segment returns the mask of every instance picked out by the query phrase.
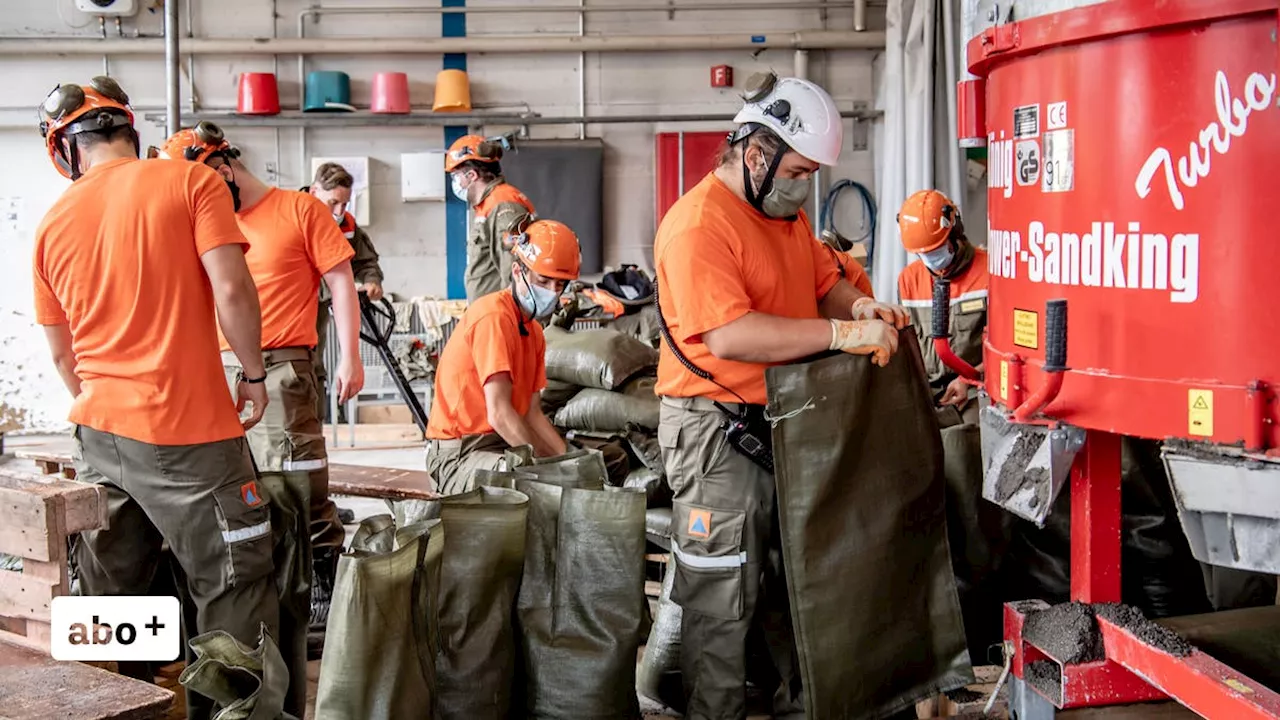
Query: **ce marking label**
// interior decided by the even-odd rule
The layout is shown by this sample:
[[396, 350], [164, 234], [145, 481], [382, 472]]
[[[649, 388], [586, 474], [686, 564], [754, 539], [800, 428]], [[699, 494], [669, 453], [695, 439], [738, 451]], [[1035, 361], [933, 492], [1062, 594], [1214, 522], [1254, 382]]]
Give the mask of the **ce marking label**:
[[1051, 103], [1046, 105], [1046, 125], [1049, 130], [1063, 129], [1067, 127], [1067, 101]]

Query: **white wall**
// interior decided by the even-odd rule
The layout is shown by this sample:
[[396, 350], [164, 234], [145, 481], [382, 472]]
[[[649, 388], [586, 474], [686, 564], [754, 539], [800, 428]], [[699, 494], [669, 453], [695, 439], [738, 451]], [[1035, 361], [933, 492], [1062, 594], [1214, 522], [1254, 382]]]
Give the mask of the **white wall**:
[[[0, 401], [31, 411], [29, 422], [38, 426], [64, 417], [67, 403], [30, 315], [30, 251], [32, 231], [66, 183], [49, 165], [35, 129], [34, 108], [57, 82], [83, 82], [104, 70], [100, 56], [1, 58], [7, 90], [0, 112], [0, 153], [9, 171], [0, 174], [0, 210], [6, 198], [22, 199], [17, 230], [0, 229], [6, 260], [0, 268]], [[368, 230], [382, 256], [388, 290], [402, 295], [445, 294], [444, 204], [400, 202], [398, 160], [401, 152], [441, 148], [443, 134], [439, 127], [401, 128], [306, 129], [307, 155], [367, 155], [371, 158], [372, 202]], [[748, 74], [767, 67], [790, 75], [794, 54], [775, 50], [755, 54], [745, 51], [588, 54], [585, 63], [587, 114], [732, 114], [740, 103], [737, 94]], [[587, 134], [605, 141], [605, 263], [646, 262], [655, 229], [653, 187], [653, 135], [660, 131], [722, 129], [716, 123], [588, 125]], [[470, 54], [467, 61], [476, 108], [527, 106], [544, 116], [578, 115], [578, 54]], [[673, 20], [664, 12], [588, 14], [585, 32], [624, 35], [720, 33], [771, 34], [800, 30], [852, 28], [852, 9], [829, 10], [824, 21], [818, 10], [737, 10], [727, 1], [725, 11], [678, 12]], [[307, 0], [193, 0], [195, 34], [218, 37], [296, 37], [298, 11], [317, 3]], [[307, 57], [307, 69], [339, 69], [351, 75], [353, 103], [367, 107], [371, 75], [384, 69], [408, 72], [415, 106], [429, 106], [441, 56]], [[252, 171], [283, 188], [305, 184], [298, 128], [228, 128]], [[72, 0], [26, 1], [8, 4], [0, 18], [0, 36], [97, 36], [97, 21], [74, 11]], [[873, 51], [812, 51], [809, 58], [810, 77], [829, 89], [841, 105], [874, 99]], [[306, 26], [307, 37], [432, 37], [440, 34], [439, 15], [330, 15]], [[194, 81], [204, 110], [233, 110], [239, 72], [274, 70], [272, 57], [198, 56]], [[108, 69], [145, 113], [162, 109], [165, 95], [163, 57], [111, 57]], [[577, 14], [468, 15], [468, 35], [578, 33]], [[847, 145], [840, 164], [825, 180], [848, 177], [873, 187], [873, 153], [851, 151]], [[284, 108], [298, 107], [297, 57], [279, 57], [277, 71]], [[160, 34], [161, 12], [145, 10], [124, 22], [125, 33]], [[709, 67], [719, 64], [733, 65], [737, 89], [719, 90], [709, 87]], [[577, 137], [578, 126], [531, 126], [532, 138]], [[163, 128], [144, 121], [139, 126], [144, 145], [163, 142]], [[849, 232], [857, 229], [857, 201], [843, 202], [841, 224]], [[868, 15], [871, 30], [883, 30], [883, 7], [874, 4]], [[186, 113], [190, 86], [184, 79], [181, 95]], [[402, 0], [384, 0], [377, 5], [422, 5]], [[572, 5], [571, 0], [538, 0], [540, 4]], [[511, 3], [470, 0], [469, 6]], [[511, 128], [485, 127], [487, 135]], [[637, 0], [607, 0], [634, 5]]]

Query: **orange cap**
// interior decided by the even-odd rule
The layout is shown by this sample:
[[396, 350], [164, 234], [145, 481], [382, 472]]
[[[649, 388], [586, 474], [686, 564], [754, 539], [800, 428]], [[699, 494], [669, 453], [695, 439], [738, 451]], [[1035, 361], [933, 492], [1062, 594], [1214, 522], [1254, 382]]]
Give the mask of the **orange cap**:
[[941, 247], [948, 239], [953, 228], [959, 220], [959, 211], [949, 198], [939, 191], [930, 189], [919, 191], [911, 195], [903, 204], [897, 217], [902, 244], [909, 253], [925, 253]]
[[522, 265], [543, 277], [570, 281], [578, 278], [581, 262], [578, 238], [572, 230], [562, 223], [552, 220], [537, 220], [528, 225], [524, 232], [514, 237], [515, 243], [513, 252]]
[[499, 162], [502, 156], [501, 146], [478, 135], [466, 135], [455, 141], [448, 150], [445, 161], [445, 173], [451, 173], [463, 163], [469, 161], [493, 163]]
[[182, 129], [168, 138], [160, 149], [160, 157], [170, 159], [186, 160], [203, 164], [211, 155], [219, 152], [232, 153], [231, 145], [226, 140], [221, 129], [213, 123], [203, 120], [193, 128]]
[[39, 109], [40, 122], [39, 127], [51, 160], [61, 175], [73, 179], [78, 176], [78, 170], [63, 152], [61, 137], [91, 131], [101, 131], [127, 124], [133, 126], [134, 118], [127, 95], [113, 79], [105, 76], [92, 78], [89, 85], [61, 84], [50, 93]]

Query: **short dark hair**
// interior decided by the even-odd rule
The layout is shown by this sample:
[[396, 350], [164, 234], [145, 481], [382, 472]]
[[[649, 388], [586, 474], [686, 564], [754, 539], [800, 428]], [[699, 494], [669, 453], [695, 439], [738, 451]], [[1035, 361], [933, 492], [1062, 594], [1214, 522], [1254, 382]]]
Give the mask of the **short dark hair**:
[[745, 138], [732, 144], [728, 141], [732, 136], [727, 137], [720, 151], [718, 165], [723, 166], [731, 164], [737, 156], [735, 150], [739, 149], [744, 153], [749, 143], [754, 140], [769, 156], [781, 151], [785, 152], [788, 148], [780, 137], [765, 126], [759, 126]]
[[121, 125], [102, 131], [88, 131], [75, 134], [71, 137], [80, 152], [85, 152], [97, 146], [127, 138], [134, 144], [135, 148], [139, 148], [139, 140], [133, 127], [128, 125]]
[[501, 168], [499, 162], [485, 162], [474, 160], [467, 160], [459, 165], [453, 172], [469, 170], [474, 170], [477, 174], [478, 178], [483, 182], [491, 182], [501, 175]]
[[329, 162], [321, 165], [316, 171], [314, 183], [324, 190], [329, 191], [337, 187], [352, 188], [354, 183], [353, 176], [338, 163]]

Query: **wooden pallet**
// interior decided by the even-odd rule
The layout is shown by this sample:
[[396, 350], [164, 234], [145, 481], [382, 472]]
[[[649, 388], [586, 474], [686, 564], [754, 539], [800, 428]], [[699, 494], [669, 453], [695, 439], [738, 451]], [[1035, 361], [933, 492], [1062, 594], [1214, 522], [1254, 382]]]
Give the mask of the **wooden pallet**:
[[68, 535], [106, 526], [106, 495], [98, 486], [54, 477], [35, 477], [0, 471], [0, 516], [6, 519], [0, 526], [0, 552], [22, 559], [22, 570], [0, 570], [0, 640], [49, 654], [50, 609], [52, 598], [69, 594], [68, 565]]

